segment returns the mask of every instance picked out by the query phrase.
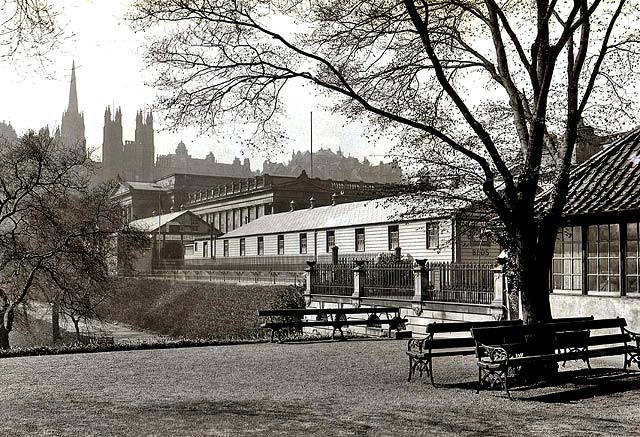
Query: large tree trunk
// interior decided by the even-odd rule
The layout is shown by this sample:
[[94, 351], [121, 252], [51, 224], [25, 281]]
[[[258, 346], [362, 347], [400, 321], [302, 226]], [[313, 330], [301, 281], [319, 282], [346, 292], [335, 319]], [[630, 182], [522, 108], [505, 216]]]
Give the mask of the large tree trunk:
[[0, 325], [0, 350], [6, 350], [10, 348], [9, 339], [9, 331], [7, 331], [3, 325]]
[[2, 315], [2, 322], [0, 325], [0, 349], [6, 350], [10, 348], [9, 338], [9, 334], [12, 328], [14, 319], [14, 311], [12, 307], [6, 306]]
[[81, 336], [80, 332], [79, 323], [80, 319], [77, 319], [73, 317], [71, 317], [72, 321], [73, 322], [76, 334], [76, 339], [77, 343], [80, 343], [81, 341]]
[[[513, 268], [514, 286], [522, 301], [522, 317], [525, 324], [545, 323], [552, 320], [550, 301], [550, 270], [553, 252], [537, 242], [530, 245], [519, 245], [513, 257]], [[518, 379], [525, 383], [529, 383], [551, 378], [557, 374], [558, 366], [554, 361], [548, 363], [522, 367], [518, 373]], [[553, 353], [553, 339], [538, 335], [524, 338], [528, 345], [526, 355], [533, 355]]]
[[549, 269], [546, 260], [538, 258], [534, 259], [530, 259], [526, 262], [520, 265], [517, 273], [518, 279], [517, 283], [523, 312], [522, 316], [525, 324], [532, 324], [536, 323], [547, 322], [552, 319], [549, 295]]
[[60, 327], [60, 297], [59, 293], [56, 293], [53, 300], [52, 307], [52, 315], [51, 319], [52, 323], [52, 337], [53, 343], [57, 343], [62, 339]]

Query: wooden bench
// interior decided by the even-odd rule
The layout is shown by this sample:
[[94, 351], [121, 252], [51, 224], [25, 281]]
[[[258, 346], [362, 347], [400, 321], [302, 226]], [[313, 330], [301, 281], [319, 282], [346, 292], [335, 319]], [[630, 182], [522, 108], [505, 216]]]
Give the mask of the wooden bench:
[[[435, 386], [433, 372], [433, 363], [432, 359], [435, 357], [443, 357], [473, 355], [475, 354], [475, 344], [474, 340], [470, 335], [471, 329], [475, 326], [491, 326], [512, 325], [522, 324], [522, 320], [516, 320], [512, 321], [493, 321], [471, 322], [435, 322], [427, 325], [426, 329], [427, 337], [420, 339], [409, 339], [406, 352], [409, 358], [409, 368], [408, 381], [410, 381], [415, 372], [419, 371], [421, 377], [425, 371], [430, 379], [432, 385]], [[468, 333], [468, 336], [458, 337], [434, 338], [437, 334], [456, 334], [459, 333]]]
[[96, 337], [96, 344], [99, 345], [112, 345], [116, 342], [114, 342], [114, 337], [112, 336], [98, 336], [100, 337]]
[[[271, 330], [271, 342], [274, 338], [274, 335], [278, 335], [279, 341], [282, 341], [282, 331], [292, 329], [300, 330], [304, 327], [318, 327], [325, 326], [333, 328], [331, 339], [335, 339], [336, 330], [340, 332], [341, 339], [344, 339], [343, 327], [353, 325], [378, 327], [385, 324], [389, 326], [389, 337], [392, 330], [399, 330], [408, 320], [400, 317], [400, 309], [396, 307], [378, 307], [376, 308], [334, 308], [312, 309], [284, 309], [258, 310], [258, 317], [268, 317], [268, 321], [259, 326]], [[347, 315], [364, 315], [368, 318], [347, 319]], [[304, 316], [316, 316], [316, 320], [303, 320]], [[380, 318], [384, 314], [387, 318]]]
[[[498, 383], [511, 400], [508, 385], [508, 371], [527, 365], [574, 360], [584, 360], [590, 368], [589, 358], [609, 356], [624, 355], [624, 367], [625, 371], [634, 361], [640, 368], [640, 335], [626, 329], [626, 320], [622, 318], [566, 321], [556, 323], [552, 322], [532, 325], [487, 327], [472, 328], [472, 334], [476, 344], [476, 354], [478, 369], [478, 380], [477, 393], [481, 390], [484, 382], [490, 382], [492, 386]], [[599, 335], [591, 335], [596, 331]], [[541, 353], [542, 349], [549, 351]]]
[[[418, 370], [421, 377], [425, 371], [430, 379], [432, 385], [435, 387], [433, 371], [433, 357], [467, 356], [476, 354], [476, 343], [470, 332], [474, 328], [505, 326], [519, 326], [523, 324], [522, 320], [509, 320], [495, 321], [468, 322], [435, 322], [428, 325], [426, 329], [427, 336], [422, 339], [409, 339], [406, 352], [409, 358], [409, 369], [408, 382]], [[554, 322], [568, 322], [580, 320], [592, 320], [592, 317], [575, 317], [554, 319]], [[468, 334], [462, 337], [454, 337], [434, 338], [438, 334]]]

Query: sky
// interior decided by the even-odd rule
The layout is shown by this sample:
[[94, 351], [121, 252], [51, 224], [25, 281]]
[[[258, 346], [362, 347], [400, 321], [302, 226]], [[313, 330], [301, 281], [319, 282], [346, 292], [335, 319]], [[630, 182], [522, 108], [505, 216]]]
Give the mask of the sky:
[[[143, 59], [145, 36], [132, 31], [125, 17], [132, 0], [52, 0], [52, 4], [59, 10], [67, 32], [74, 35], [64, 41], [59, 49], [49, 55], [50, 61], [44, 68], [28, 68], [20, 62], [0, 61], [0, 83], [5, 84], [0, 101], [0, 121], [10, 122], [19, 135], [29, 129], [38, 129], [46, 125], [53, 131], [60, 123], [62, 115], [68, 104], [69, 86], [72, 62], [75, 61], [79, 107], [84, 114], [87, 146], [95, 150], [94, 157], [100, 160], [104, 112], [107, 105], [122, 108], [124, 140], [134, 140], [135, 114], [139, 109], [152, 108], [157, 94], [149, 84], [153, 72], [145, 67]], [[243, 149], [222, 133], [215, 135], [203, 135], [197, 127], [179, 129], [176, 133], [168, 131], [161, 114], [154, 114], [156, 155], [173, 153], [179, 141], [184, 141], [192, 156], [202, 158], [212, 151], [219, 162], [231, 162], [234, 157], [250, 157], [253, 170], [262, 168], [262, 161], [266, 158], [276, 161], [287, 161], [293, 150], [308, 150], [310, 142], [310, 112], [313, 111], [313, 136], [314, 150], [324, 147], [341, 148], [344, 153], [361, 159], [366, 155], [373, 164], [384, 159], [390, 148], [390, 144], [381, 144], [371, 148], [364, 136], [364, 127], [357, 123], [347, 123], [346, 119], [325, 109], [322, 100], [310, 94], [308, 89], [294, 85], [287, 92], [287, 116], [283, 123], [290, 139], [281, 149], [263, 153]]]

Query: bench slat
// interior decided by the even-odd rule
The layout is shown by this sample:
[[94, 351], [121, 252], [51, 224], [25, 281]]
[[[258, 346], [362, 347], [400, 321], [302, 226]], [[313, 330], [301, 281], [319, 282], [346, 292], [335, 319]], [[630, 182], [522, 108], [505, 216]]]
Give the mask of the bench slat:
[[515, 366], [541, 361], [560, 361], [582, 359], [583, 357], [588, 358], [600, 357], [618, 355], [624, 354], [626, 352], [634, 352], [636, 349], [630, 346], [616, 346], [614, 347], [596, 349], [591, 349], [585, 352], [569, 352], [557, 354], [541, 355], [532, 355], [510, 358], [509, 361], [510, 365]]
[[621, 318], [614, 319], [588, 320], [566, 322], [554, 322], [542, 324], [507, 327], [484, 327], [472, 328], [472, 336], [480, 343], [488, 345], [495, 345], [503, 343], [517, 342], [526, 336], [545, 335], [551, 335], [558, 332], [579, 331], [602, 329], [620, 328], [626, 326], [626, 320]]
[[441, 349], [464, 348], [468, 347], [473, 349], [475, 346], [475, 340], [471, 337], [462, 337], [458, 338], [437, 338], [430, 341], [425, 341], [424, 345], [424, 349], [428, 349], [430, 348], [433, 350]]
[[459, 356], [466, 356], [475, 354], [475, 349], [462, 349], [460, 350], [442, 350], [434, 351], [430, 354], [426, 353], [427, 352], [420, 353], [416, 351], [408, 351], [407, 353], [415, 359], [426, 358], [430, 356], [433, 357]]
[[524, 321], [520, 320], [496, 321], [469, 322], [444, 322], [440, 323], [438, 322], [427, 324], [427, 333], [444, 333], [465, 332], [469, 332], [474, 327], [483, 327], [506, 326], [522, 325]]
[[325, 326], [329, 327], [338, 326], [363, 325], [371, 326], [387, 324], [407, 323], [407, 319], [387, 319], [373, 320], [363, 319], [355, 320], [326, 321], [303, 321], [281, 322], [269, 322], [259, 325], [264, 328], [277, 329], [291, 327], [320, 326]]

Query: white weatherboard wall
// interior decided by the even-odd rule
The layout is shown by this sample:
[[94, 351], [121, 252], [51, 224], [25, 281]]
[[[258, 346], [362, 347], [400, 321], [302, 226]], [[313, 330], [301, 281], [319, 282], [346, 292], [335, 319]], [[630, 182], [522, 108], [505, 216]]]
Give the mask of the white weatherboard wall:
[[248, 256], [257, 256], [257, 237], [249, 237], [245, 238], [245, 248], [246, 250], [245, 255]]
[[[278, 255], [277, 248], [277, 235], [284, 235], [284, 255], [300, 255], [300, 233], [307, 233], [307, 255], [313, 255], [316, 249], [318, 255], [327, 254], [326, 239], [327, 231], [333, 231], [335, 236], [335, 244], [339, 249], [339, 254], [356, 255], [360, 253], [376, 253], [389, 252], [389, 226], [397, 224], [399, 231], [399, 240], [403, 255], [409, 255], [417, 259], [427, 259], [431, 261], [453, 261], [452, 238], [452, 227], [451, 220], [439, 220], [439, 234], [440, 248], [427, 248], [426, 226], [427, 220], [419, 221], [357, 225], [332, 229], [310, 230], [263, 235], [264, 239], [264, 256]], [[257, 255], [257, 235], [224, 239], [224, 235], [217, 240], [216, 256], [223, 257], [223, 245], [225, 240], [229, 240], [229, 257], [239, 257], [239, 238], [245, 238], [246, 250], [246, 256], [252, 256]], [[365, 252], [356, 252], [356, 228], [365, 230]]]
[[[307, 255], [314, 255], [314, 231], [316, 239], [317, 255], [327, 254], [326, 237], [328, 231], [334, 231], [336, 244], [339, 248], [339, 254], [357, 255], [355, 248], [355, 229], [365, 228], [365, 253], [375, 253], [388, 252], [388, 228], [392, 225], [398, 225], [400, 246], [403, 255], [410, 255], [416, 259], [426, 259], [432, 262], [452, 261], [472, 263], [492, 263], [502, 250], [495, 242], [481, 241], [475, 236], [472, 240], [466, 235], [460, 235], [453, 241], [452, 221], [447, 219], [438, 220], [440, 248], [427, 250], [426, 220], [395, 223], [374, 224], [331, 229], [307, 230]], [[285, 233], [285, 255], [299, 255], [299, 237], [300, 231]], [[185, 255], [186, 259], [209, 258], [214, 244], [210, 240], [198, 239], [198, 250], [191, 255]], [[264, 256], [277, 255], [277, 234], [264, 235]], [[246, 256], [257, 256], [257, 234], [245, 237]], [[230, 257], [239, 257], [239, 237], [229, 239]], [[223, 257], [223, 236], [215, 241], [215, 257]], [[202, 246], [204, 241], [209, 241], [207, 253], [203, 255]]]

